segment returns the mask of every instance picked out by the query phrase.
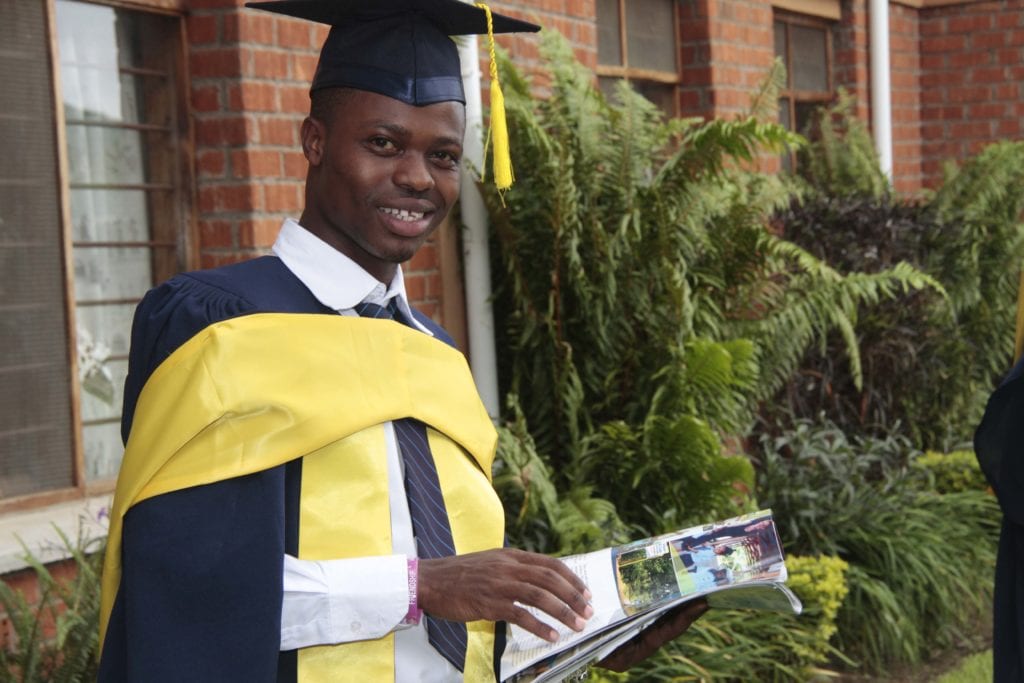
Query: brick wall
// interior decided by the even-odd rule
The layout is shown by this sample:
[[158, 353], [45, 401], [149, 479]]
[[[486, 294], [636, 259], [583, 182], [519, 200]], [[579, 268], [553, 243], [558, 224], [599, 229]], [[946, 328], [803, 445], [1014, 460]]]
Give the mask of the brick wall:
[[1024, 0], [1006, 0], [920, 10], [921, 113], [921, 157], [923, 184], [933, 187], [941, 181], [942, 166], [948, 159], [962, 160], [976, 153], [987, 144], [1000, 139], [1020, 139], [1022, 134], [1021, 120], [1024, 112]]
[[900, 5], [890, 4], [890, 51], [893, 170], [894, 184], [898, 192], [913, 193], [922, 189], [923, 178], [921, 163], [921, 125], [920, 108], [921, 84], [919, 38], [919, 17], [918, 10]]
[[[16, 591], [20, 591], [29, 604], [33, 606], [38, 606], [41, 600], [40, 587], [35, 570], [30, 568], [20, 570], [2, 575], [2, 580]], [[74, 560], [64, 560], [45, 565], [47, 570], [56, 581], [63, 582], [69, 582], [74, 578], [76, 570], [76, 564]], [[16, 636], [9, 616], [0, 610], [0, 649], [11, 652], [16, 644]], [[40, 622], [43, 639], [52, 639], [56, 637], [56, 625], [49, 609], [42, 611], [43, 618]]]

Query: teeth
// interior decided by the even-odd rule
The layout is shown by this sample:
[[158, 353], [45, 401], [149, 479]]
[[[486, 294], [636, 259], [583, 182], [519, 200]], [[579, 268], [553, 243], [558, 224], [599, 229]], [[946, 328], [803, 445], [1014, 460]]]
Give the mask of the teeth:
[[422, 212], [412, 212], [403, 209], [401, 210], [389, 207], [381, 207], [379, 210], [384, 213], [398, 218], [404, 221], [411, 222], [420, 220], [426, 215]]

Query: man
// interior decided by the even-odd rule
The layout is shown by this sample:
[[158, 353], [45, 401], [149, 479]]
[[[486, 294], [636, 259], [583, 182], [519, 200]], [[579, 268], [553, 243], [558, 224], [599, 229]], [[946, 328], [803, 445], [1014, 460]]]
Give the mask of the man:
[[[412, 257], [457, 201], [465, 113], [457, 53], [449, 34], [487, 31], [484, 11], [453, 0], [388, 0], [373, 3], [287, 0], [253, 5], [332, 25], [311, 90], [311, 112], [300, 131], [308, 167], [305, 208], [298, 222], [285, 221], [271, 256], [211, 271], [180, 275], [147, 294], [135, 315], [122, 430], [127, 444], [114, 507], [104, 581], [101, 681], [487, 680], [494, 677], [503, 621], [554, 641], [555, 630], [523, 608], [530, 605], [577, 631], [592, 613], [584, 583], [555, 559], [502, 547], [503, 513], [489, 481], [496, 438], [462, 358], [441, 328], [409, 307], [399, 264]], [[624, 668], [688, 626], [704, 607], [684, 609], [608, 659], [611, 667]], [[494, 31], [536, 30], [532, 25], [494, 15]]]

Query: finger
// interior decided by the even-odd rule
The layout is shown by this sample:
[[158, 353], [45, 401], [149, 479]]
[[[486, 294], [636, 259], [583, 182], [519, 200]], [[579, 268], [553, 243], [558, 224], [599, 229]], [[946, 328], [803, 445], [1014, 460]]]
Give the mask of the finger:
[[558, 634], [556, 630], [536, 617], [527, 610], [520, 606], [516, 606], [507, 621], [512, 624], [521, 628], [542, 639], [552, 643], [557, 642], [558, 638]]
[[[587, 620], [594, 613], [589, 601], [591, 596], [590, 592], [579, 578], [559, 562], [561, 571], [552, 566], [534, 568], [525, 579], [526, 582], [540, 589], [540, 592], [527, 594], [518, 599], [541, 610], [569, 626], [574, 628], [575, 615]], [[562, 615], [566, 606], [572, 611], [573, 615]]]
[[[528, 606], [536, 609], [576, 631], [580, 631], [586, 626], [586, 618], [577, 612], [561, 598], [550, 592], [536, 585], [525, 585], [520, 595], [516, 597], [516, 603]], [[588, 605], [583, 611], [589, 610], [586, 616], [592, 615], [592, 610]]]

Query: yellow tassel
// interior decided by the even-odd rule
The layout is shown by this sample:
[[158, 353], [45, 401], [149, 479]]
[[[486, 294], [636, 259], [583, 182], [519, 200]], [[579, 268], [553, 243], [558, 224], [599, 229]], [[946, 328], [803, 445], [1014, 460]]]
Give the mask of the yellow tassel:
[[501, 193], [510, 188], [514, 180], [514, 175], [510, 155], [510, 149], [503, 94], [500, 87], [497, 68], [491, 11], [487, 5], [481, 2], [475, 4], [484, 10], [487, 18], [488, 44], [490, 63], [490, 123], [487, 139], [488, 145], [493, 140], [493, 158], [494, 180], [496, 186]]

